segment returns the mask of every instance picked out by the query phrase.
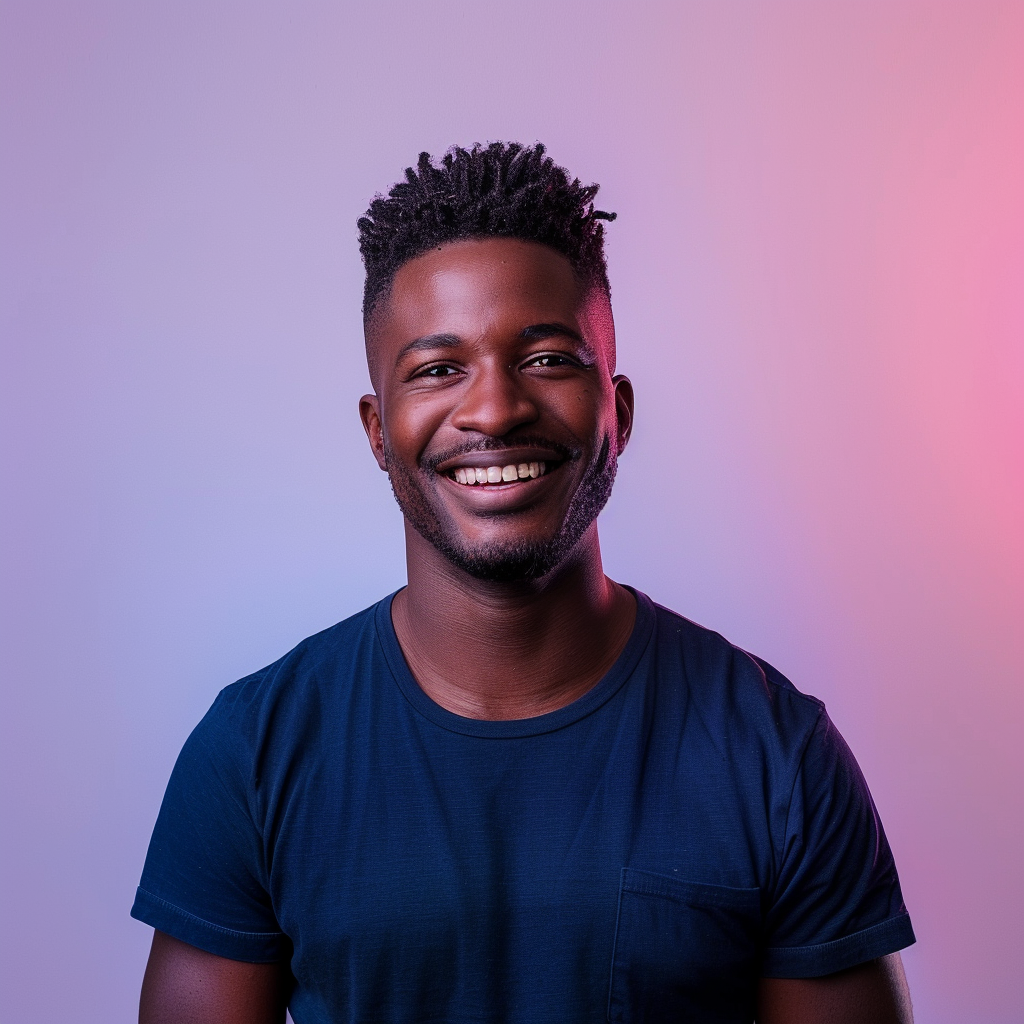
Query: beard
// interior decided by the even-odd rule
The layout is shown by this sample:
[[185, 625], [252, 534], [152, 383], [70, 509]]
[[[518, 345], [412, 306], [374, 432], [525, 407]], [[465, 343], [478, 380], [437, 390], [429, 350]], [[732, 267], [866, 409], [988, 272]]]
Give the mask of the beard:
[[[450, 562], [476, 579], [498, 583], [528, 582], [542, 578], [563, 562], [595, 520], [609, 499], [617, 470], [617, 458], [609, 436], [604, 439], [571, 500], [561, 525], [550, 538], [538, 540], [523, 539], [470, 546], [444, 509], [431, 504], [427, 497], [428, 489], [434, 485], [435, 466], [454, 456], [472, 451], [491, 450], [500, 451], [509, 446], [505, 444], [478, 445], [459, 451], [446, 452], [411, 470], [397, 458], [385, 439], [384, 448], [389, 477], [395, 498], [406, 520]], [[582, 452], [539, 438], [519, 438], [519, 444], [536, 444], [558, 453], [564, 466], [581, 458]]]

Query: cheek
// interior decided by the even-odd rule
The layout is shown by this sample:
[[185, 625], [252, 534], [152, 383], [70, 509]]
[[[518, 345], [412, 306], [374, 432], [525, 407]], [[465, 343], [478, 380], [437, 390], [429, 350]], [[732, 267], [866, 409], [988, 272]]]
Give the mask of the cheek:
[[388, 404], [382, 415], [382, 423], [385, 440], [391, 449], [409, 461], [418, 459], [443, 423], [446, 411], [437, 404], [425, 400], [412, 402], [397, 400]]
[[591, 387], [585, 386], [576, 387], [562, 411], [563, 420], [572, 432], [581, 439], [592, 438], [600, 438], [616, 431], [617, 423], [614, 394], [611, 390], [596, 385]]

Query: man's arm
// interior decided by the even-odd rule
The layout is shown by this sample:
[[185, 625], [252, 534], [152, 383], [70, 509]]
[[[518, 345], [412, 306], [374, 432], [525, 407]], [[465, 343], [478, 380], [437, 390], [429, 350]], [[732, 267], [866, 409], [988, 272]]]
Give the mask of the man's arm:
[[757, 1024], [913, 1024], [910, 996], [899, 952], [892, 954], [824, 977], [811, 979], [784, 979], [762, 978], [759, 984]]
[[139, 1016], [140, 1024], [283, 1024], [291, 979], [285, 963], [254, 964], [223, 958], [196, 948], [156, 930], [142, 986]]

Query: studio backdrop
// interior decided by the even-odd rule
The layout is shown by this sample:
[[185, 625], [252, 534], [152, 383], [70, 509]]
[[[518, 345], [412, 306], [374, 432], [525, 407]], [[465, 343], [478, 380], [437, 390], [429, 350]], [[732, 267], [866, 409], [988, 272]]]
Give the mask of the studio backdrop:
[[0, 380], [2, 607], [0, 1020], [14, 1024], [131, 1022], [152, 932], [128, 916], [160, 798], [178, 749], [222, 687], [404, 583], [401, 518], [357, 422], [356, 401], [368, 387], [362, 347], [356, 219], [422, 152], [502, 138], [545, 142], [556, 161], [601, 187], [599, 207], [619, 213], [606, 235], [622, 372], [636, 385], [637, 425], [601, 526], [607, 572], [770, 660], [802, 689], [821, 697], [860, 759], [887, 829], [919, 941], [904, 954], [920, 1024], [1008, 1024], [1020, 1020], [1024, 628], [1024, 5], [1017, 3], [570, 2], [152, 3], [5, 0], [0, 7]]

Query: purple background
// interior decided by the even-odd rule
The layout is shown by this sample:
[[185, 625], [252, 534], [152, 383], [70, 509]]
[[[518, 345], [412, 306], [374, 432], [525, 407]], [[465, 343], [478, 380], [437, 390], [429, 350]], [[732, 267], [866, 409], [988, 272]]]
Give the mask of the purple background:
[[638, 425], [602, 528], [608, 571], [764, 656], [826, 703], [865, 768], [898, 860], [920, 943], [904, 954], [921, 1024], [1020, 1021], [1024, 549], [1024, 5], [1017, 3], [368, 3], [358, 4], [5, 2], [0, 37], [2, 564], [2, 1020], [19, 1024], [132, 1021], [151, 931], [127, 916], [161, 794], [181, 742], [222, 686], [404, 582], [400, 518], [357, 424], [356, 400], [366, 387], [359, 313], [361, 278], [353, 221], [424, 150], [497, 138], [542, 139], [559, 162], [603, 186], [599, 205], [620, 213], [608, 236], [621, 365], [638, 389]]

